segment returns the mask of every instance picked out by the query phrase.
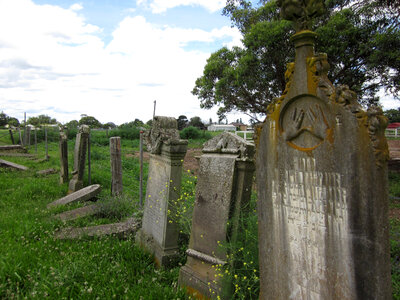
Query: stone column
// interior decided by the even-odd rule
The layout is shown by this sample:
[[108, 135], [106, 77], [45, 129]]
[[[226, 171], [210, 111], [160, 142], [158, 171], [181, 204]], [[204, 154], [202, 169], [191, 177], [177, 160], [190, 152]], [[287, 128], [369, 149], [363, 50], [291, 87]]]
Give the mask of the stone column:
[[111, 138], [110, 139], [110, 149], [111, 171], [112, 176], [111, 185], [111, 194], [114, 196], [122, 194], [123, 189], [122, 182], [122, 173], [121, 150], [121, 141], [120, 137], [113, 137]]
[[74, 151], [74, 168], [72, 174], [72, 178], [69, 184], [69, 193], [74, 192], [82, 188], [83, 188], [83, 177], [85, 168], [86, 160], [86, 156], [88, 137], [90, 129], [87, 125], [82, 125], [80, 128], [78, 133], [76, 137], [76, 141]]
[[[295, 63], [288, 64], [286, 74], [287, 84], [283, 95], [271, 104], [260, 134], [257, 154], [257, 172], [259, 231], [260, 299], [391, 299], [390, 256], [389, 251], [387, 169], [388, 148], [384, 133], [387, 122], [380, 108], [374, 107], [365, 112], [357, 101], [357, 95], [346, 86], [334, 87], [327, 77], [329, 66], [326, 54], [314, 54], [314, 41], [316, 34], [304, 28], [310, 15], [298, 20], [297, 12], [316, 12], [318, 7], [302, 9], [303, 4], [282, 0], [281, 4], [283, 17], [294, 21], [299, 30], [292, 38], [296, 51]], [[315, 1], [308, 6], [321, 5], [322, 1]]]
[[171, 217], [174, 213], [176, 209], [176, 203], [180, 196], [181, 179], [183, 159], [187, 150], [187, 140], [179, 140], [179, 133], [177, 129], [177, 123], [175, 118], [162, 117], [156, 116], [153, 120], [153, 126], [150, 132], [147, 133], [146, 138], [147, 146], [151, 153], [150, 158], [144, 213], [142, 221], [142, 227], [138, 232], [136, 236], [137, 243], [155, 256], [157, 266], [170, 266], [175, 264], [178, 258], [178, 235], [179, 231], [177, 222], [171, 222]]
[[239, 228], [239, 216], [248, 212], [244, 208], [248, 208], [248, 203], [250, 199], [253, 175], [255, 169], [253, 160], [254, 152], [254, 145], [231, 133], [226, 132], [214, 138], [206, 143], [203, 150], [203, 154], [200, 159], [200, 166], [196, 191], [196, 200], [193, 211], [192, 226], [189, 247], [187, 251], [188, 258], [186, 264], [180, 269], [179, 284], [187, 289], [188, 293], [197, 298], [209, 298], [218, 296], [229, 299], [229, 295], [223, 295], [220, 279], [217, 275], [215, 265], [226, 265], [226, 252], [222, 245], [236, 240], [238, 232], [244, 228]]
[[59, 143], [60, 163], [60, 184], [64, 184], [64, 183], [68, 182], [69, 178], [68, 173], [68, 149], [67, 136], [65, 132], [61, 131], [60, 132]]

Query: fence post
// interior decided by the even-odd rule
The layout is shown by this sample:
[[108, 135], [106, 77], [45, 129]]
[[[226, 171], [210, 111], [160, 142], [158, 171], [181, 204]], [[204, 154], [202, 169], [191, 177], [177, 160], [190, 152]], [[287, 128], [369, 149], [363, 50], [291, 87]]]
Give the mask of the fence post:
[[395, 138], [397, 138], [398, 134], [398, 128], [396, 128], [395, 131]]
[[47, 132], [47, 128], [45, 125], [44, 129], [45, 127], [45, 159], [47, 160], [49, 159], [48, 152], [48, 139]]
[[122, 184], [122, 174], [121, 151], [121, 141], [120, 137], [113, 137], [111, 138], [110, 139], [110, 147], [111, 169], [112, 176], [111, 185], [111, 194], [114, 196], [122, 194], [123, 187]]
[[9, 129], [10, 138], [11, 138], [12, 145], [16, 144], [15, 143], [13, 134], [12, 129]]
[[139, 193], [140, 205], [142, 208], [143, 204], [143, 131], [140, 131], [140, 178]]
[[89, 132], [88, 137], [88, 185], [91, 185], [91, 132]]

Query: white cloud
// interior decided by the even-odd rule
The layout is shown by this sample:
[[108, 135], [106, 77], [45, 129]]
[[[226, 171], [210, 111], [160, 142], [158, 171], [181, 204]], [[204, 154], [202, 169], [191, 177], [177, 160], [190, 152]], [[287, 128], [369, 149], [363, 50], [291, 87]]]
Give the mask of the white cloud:
[[224, 7], [225, 5], [225, 0], [137, 0], [137, 5], [145, 5], [150, 7], [153, 13], [163, 13], [168, 9], [173, 8], [179, 6], [201, 6], [205, 8], [211, 12], [215, 12]]
[[112, 121], [118, 124], [139, 118], [146, 121], [152, 117], [153, 101], [157, 99], [157, 114], [177, 117], [183, 113], [189, 117], [198, 115], [204, 119], [215, 118], [215, 111], [204, 111], [199, 108], [199, 101], [191, 93], [196, 78], [201, 76], [208, 53], [184, 49], [189, 42], [211, 42], [223, 38], [238, 41], [238, 31], [228, 27], [217, 28], [211, 31], [158, 26], [150, 23], [143, 17], [125, 17], [113, 33], [112, 41], [106, 47], [98, 35], [102, 29], [85, 22], [84, 17], [75, 10], [48, 5], [36, 5], [30, 0], [0, 0], [0, 28], [10, 28], [0, 31], [0, 108], [10, 115], [22, 119], [24, 111], [38, 114], [45, 113], [63, 122], [78, 119], [82, 113], [94, 116], [102, 122]]
[[74, 11], [78, 11], [83, 9], [83, 7], [80, 3], [76, 3], [74, 4], [69, 7], [69, 9]]

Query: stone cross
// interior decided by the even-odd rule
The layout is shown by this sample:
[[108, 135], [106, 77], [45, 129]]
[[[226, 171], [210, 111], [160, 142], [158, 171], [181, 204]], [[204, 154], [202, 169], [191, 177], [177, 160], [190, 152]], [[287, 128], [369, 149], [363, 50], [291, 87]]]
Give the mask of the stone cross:
[[176, 203], [180, 196], [181, 179], [183, 160], [187, 150], [187, 141], [179, 139], [179, 132], [177, 128], [177, 122], [175, 118], [155, 116], [153, 120], [153, 125], [150, 131], [146, 133], [145, 139], [148, 150], [151, 152], [150, 159], [144, 213], [142, 221], [142, 227], [136, 235], [136, 240], [142, 247], [155, 256], [157, 266], [167, 266], [175, 264], [178, 258], [178, 236], [179, 230], [177, 224], [171, 220], [176, 210]]
[[[260, 299], [391, 299], [390, 258], [389, 254], [387, 169], [388, 149], [384, 133], [387, 122], [380, 108], [374, 107], [364, 111], [357, 101], [357, 95], [346, 86], [334, 87], [327, 77], [329, 67], [326, 54], [314, 54], [315, 33], [301, 28], [292, 38], [296, 51], [295, 63], [288, 64], [286, 75], [287, 84], [282, 96], [274, 101], [268, 108], [267, 117], [262, 127], [257, 152], [257, 172], [259, 231]], [[291, 7], [290, 11], [311, 11], [313, 4], [322, 2], [318, 0], [303, 1], [310, 9], [290, 0], [284, 0], [283, 10]], [[300, 22], [298, 13], [290, 13], [294, 21]]]
[[250, 199], [253, 175], [255, 169], [253, 160], [254, 152], [254, 145], [231, 133], [225, 132], [208, 141], [203, 147], [203, 154], [200, 158], [200, 166], [196, 191], [196, 199], [193, 212], [191, 233], [189, 245], [187, 252], [187, 263], [180, 269], [179, 284], [187, 289], [193, 296], [202, 298], [219, 296], [223, 298], [230, 297], [222, 294], [221, 278], [217, 275], [216, 267], [226, 264], [226, 252], [223, 246], [230, 242], [234, 242], [238, 233], [243, 228], [239, 228], [239, 216], [245, 213]]
[[86, 156], [88, 141], [89, 132], [90, 132], [89, 126], [83, 124], [80, 128], [78, 133], [76, 137], [76, 141], [74, 151], [74, 168], [72, 174], [73, 176], [69, 184], [69, 193], [74, 192], [82, 188], [83, 188], [83, 177], [85, 168], [86, 160]]
[[69, 177], [68, 174], [68, 149], [67, 136], [65, 132], [64, 131], [60, 131], [59, 143], [60, 163], [60, 184], [64, 184], [64, 183], [68, 182]]

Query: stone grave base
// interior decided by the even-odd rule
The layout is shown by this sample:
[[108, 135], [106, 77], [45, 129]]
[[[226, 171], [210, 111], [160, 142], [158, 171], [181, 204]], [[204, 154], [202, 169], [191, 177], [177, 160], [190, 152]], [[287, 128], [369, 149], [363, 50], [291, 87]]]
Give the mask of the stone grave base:
[[222, 299], [226, 299], [222, 295], [222, 290], [217, 280], [215, 284], [216, 278], [215, 268], [212, 268], [212, 264], [198, 260], [188, 257], [188, 262], [180, 269], [179, 278], [178, 284], [185, 289], [187, 293], [196, 299], [204, 299], [215, 298], [218, 294]]
[[156, 242], [155, 242], [153, 238], [149, 236], [141, 229], [136, 233], [135, 242], [148, 252], [154, 255], [155, 262], [158, 267], [163, 266], [172, 266], [176, 265], [179, 259], [179, 247], [169, 248], [163, 248]]

